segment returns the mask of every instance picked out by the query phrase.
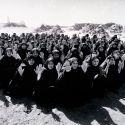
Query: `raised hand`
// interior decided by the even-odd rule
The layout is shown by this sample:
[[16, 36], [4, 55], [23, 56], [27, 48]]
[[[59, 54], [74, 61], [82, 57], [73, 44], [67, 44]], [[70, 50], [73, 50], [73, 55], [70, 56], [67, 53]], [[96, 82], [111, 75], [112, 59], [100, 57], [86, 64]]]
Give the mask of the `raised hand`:
[[42, 64], [39, 64], [36, 68], [35, 73], [36, 71], [37, 76], [37, 80], [40, 80], [42, 72], [45, 70], [45, 67], [42, 66]]
[[71, 71], [71, 68], [70, 63], [67, 59], [67, 62], [66, 60], [62, 67], [62, 70], [67, 72]]
[[44, 59], [44, 53], [42, 52], [40, 52], [40, 58]]
[[91, 58], [91, 55], [88, 55], [85, 59], [84, 61], [87, 62], [89, 62]]
[[67, 55], [66, 58], [69, 59], [72, 55], [71, 51], [69, 50]]
[[122, 58], [123, 61], [125, 61], [125, 54], [123, 54], [121, 58]]
[[37, 73], [35, 74], [41, 74], [45, 69], [46, 68], [41, 65], [43, 64], [39, 64], [36, 68], [35, 72]]
[[82, 70], [85, 72], [86, 72], [88, 67], [88, 63], [85, 61], [84, 60], [81, 66]]
[[21, 58], [13, 48], [13, 57], [16, 59], [21, 59]]
[[24, 72], [24, 68], [22, 67], [27, 66], [23, 63], [18, 67], [18, 71], [21, 76], [22, 76], [23, 72]]
[[57, 73], [58, 71], [59, 73], [62, 67], [62, 64], [60, 63], [59, 62], [56, 66]]
[[124, 67], [124, 61], [119, 61], [118, 66], [118, 71], [120, 74], [121, 71]]

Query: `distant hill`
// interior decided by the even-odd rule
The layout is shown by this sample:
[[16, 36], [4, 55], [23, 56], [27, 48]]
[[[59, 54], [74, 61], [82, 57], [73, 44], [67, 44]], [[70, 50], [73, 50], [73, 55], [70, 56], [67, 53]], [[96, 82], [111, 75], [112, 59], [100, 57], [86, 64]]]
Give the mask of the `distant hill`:
[[26, 23], [20, 23], [10, 22], [6, 22], [8, 23], [4, 23], [3, 27], [28, 27], [24, 24]]
[[123, 31], [123, 26], [119, 24], [113, 23], [100, 24], [86, 23], [78, 23], [74, 25], [73, 24], [73, 29], [77, 31], [82, 30], [83, 33], [88, 33], [92, 35], [97, 34], [101, 34], [108, 35], [110, 33], [122, 33]]
[[110, 22], [112, 23], [101, 24], [89, 23], [77, 23], [72, 26], [61, 26], [57, 25], [55, 26], [45, 25], [43, 24], [39, 27], [35, 29], [35, 31], [41, 33], [39, 32], [44, 32], [55, 33], [53, 32], [60, 33], [64, 33], [68, 31], [69, 32], [77, 32], [79, 35], [79, 33], [82, 34], [88, 33], [88, 34], [92, 35], [96, 34], [100, 36], [104, 35], [109, 36], [111, 34], [120, 34], [125, 31], [125, 29], [122, 25], [114, 23]]
[[53, 26], [47, 25], [42, 24], [42, 25], [34, 30], [37, 32], [42, 32], [47, 31], [53, 28]]
[[54, 26], [46, 25], [42, 24], [41, 26], [35, 29], [35, 32], [40, 32], [38, 33], [43, 32], [56, 33], [63, 33], [65, 31], [63, 31], [61, 26], [58, 25]]
[[52, 25], [47, 25], [43, 24], [39, 27], [35, 28], [30, 28], [26, 26], [24, 22], [19, 23], [15, 22], [9, 22], [9, 21], [6, 23], [0, 23], [0, 32], [4, 32], [11, 33], [15, 32], [19, 33], [23, 32], [28, 33], [26, 32], [30, 33], [28, 32], [35, 33], [47, 33], [52, 34], [50, 33], [55, 34], [53, 33], [63, 34], [61, 33], [71, 36], [74, 34], [76, 34], [80, 36], [80, 37], [86, 34], [90, 34], [91, 36], [96, 34], [97, 35], [100, 37], [104, 35], [108, 37], [113, 35], [115, 34], [121, 36], [119, 37], [124, 36], [125, 38], [125, 26], [123, 26], [119, 24], [114, 23], [112, 22], [104, 24], [87, 23], [77, 23], [72, 26], [66, 26], [54, 25], [56, 26]]

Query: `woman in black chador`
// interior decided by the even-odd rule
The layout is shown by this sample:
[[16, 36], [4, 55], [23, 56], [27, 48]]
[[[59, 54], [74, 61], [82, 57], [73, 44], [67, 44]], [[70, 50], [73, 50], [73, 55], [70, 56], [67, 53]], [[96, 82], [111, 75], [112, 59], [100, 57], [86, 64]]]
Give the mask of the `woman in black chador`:
[[107, 61], [106, 72], [107, 75], [106, 80], [106, 88], [111, 91], [114, 91], [115, 92], [119, 85], [118, 85], [120, 81], [119, 80], [119, 75], [118, 66], [114, 57], [110, 56], [112, 57], [109, 57]]
[[35, 47], [32, 51], [32, 53], [34, 57], [35, 61], [35, 65], [38, 66], [39, 64], [43, 64], [43, 62], [44, 62], [42, 58], [40, 58], [40, 53], [38, 49], [36, 48]]
[[88, 65], [87, 69], [85, 73], [85, 81], [87, 84], [87, 89], [85, 89], [89, 92], [87, 92], [87, 96], [91, 96], [92, 92], [95, 92], [93, 91], [94, 89], [95, 84], [94, 86], [94, 81], [99, 73], [100, 72], [99, 67], [99, 59], [96, 57], [91, 57], [88, 63]]
[[[74, 106], [79, 103], [79, 102], [84, 100], [84, 89], [85, 91], [83, 79], [84, 77], [84, 73], [81, 67], [79, 67], [78, 63], [78, 59], [74, 57], [69, 60], [68, 60], [64, 63], [63, 70], [64, 70], [62, 75], [60, 79], [60, 93], [61, 97], [60, 102], [61, 100], [63, 104], [71, 106], [71, 105]], [[70, 65], [71, 62], [71, 67]]]
[[25, 60], [28, 52], [27, 47], [27, 45], [24, 41], [19, 48], [19, 50], [17, 52], [21, 58], [23, 62]]
[[27, 61], [26, 65], [22, 63], [19, 67], [17, 72], [16, 73], [15, 77], [13, 78], [9, 87], [10, 94], [14, 96], [25, 97], [32, 97], [33, 92], [35, 89], [37, 79], [37, 75], [35, 71], [36, 70], [34, 57], [33, 56], [29, 56], [27, 60]]
[[5, 90], [7, 90], [7, 89], [9, 85], [9, 83], [13, 77], [19, 64], [19, 60], [15, 59], [12, 55], [12, 49], [11, 48], [7, 48], [6, 51], [5, 55], [4, 55], [0, 61], [0, 87]]
[[45, 65], [46, 66], [42, 68], [42, 71], [40, 77], [38, 79], [37, 87], [35, 91], [35, 94], [34, 95], [38, 103], [40, 103], [42, 105], [47, 104], [44, 106], [46, 106], [51, 103], [54, 102], [54, 99], [56, 96], [55, 86], [57, 78], [58, 78], [58, 74], [55, 66], [53, 58], [49, 58], [49, 60], [48, 58]]

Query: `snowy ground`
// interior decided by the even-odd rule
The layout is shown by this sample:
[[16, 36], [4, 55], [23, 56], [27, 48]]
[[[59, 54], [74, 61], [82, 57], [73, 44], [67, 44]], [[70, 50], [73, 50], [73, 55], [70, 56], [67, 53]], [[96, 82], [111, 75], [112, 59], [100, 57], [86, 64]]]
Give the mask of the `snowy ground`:
[[[52, 109], [52, 112], [45, 112], [45, 110], [38, 108], [34, 102], [26, 101], [25, 99], [12, 101], [10, 97], [6, 95], [6, 99], [0, 98], [1, 99], [0, 104], [0, 125], [125, 125], [125, 85], [123, 85], [119, 91], [119, 94], [115, 94], [111, 93], [107, 94], [103, 99], [94, 99], [92, 100], [88, 103], [80, 107], [74, 108], [75, 109], [70, 109], [58, 108]], [[26, 105], [26, 102], [28, 102], [28, 105]]]

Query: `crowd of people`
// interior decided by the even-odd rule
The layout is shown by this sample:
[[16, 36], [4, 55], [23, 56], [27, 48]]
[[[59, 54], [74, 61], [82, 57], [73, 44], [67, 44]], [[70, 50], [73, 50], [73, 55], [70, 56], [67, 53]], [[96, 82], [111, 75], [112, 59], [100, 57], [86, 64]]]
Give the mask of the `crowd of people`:
[[125, 76], [124, 78], [125, 70], [125, 43], [122, 41], [115, 35], [108, 40], [105, 35], [100, 38], [95, 35], [91, 37], [87, 34], [81, 38], [75, 34], [71, 37], [63, 34], [34, 34], [30, 33], [18, 35], [15, 32], [12, 36], [6, 33], [1, 33], [0, 38], [0, 90], [3, 94], [7, 94], [11, 96], [22, 98], [25, 97], [32, 98], [38, 103], [42, 105], [50, 104], [54, 103], [65, 104], [74, 104], [79, 102], [83, 102], [88, 99], [95, 97], [103, 97], [105, 92], [110, 91], [117, 93], [117, 91], [121, 85], [125, 82]]

